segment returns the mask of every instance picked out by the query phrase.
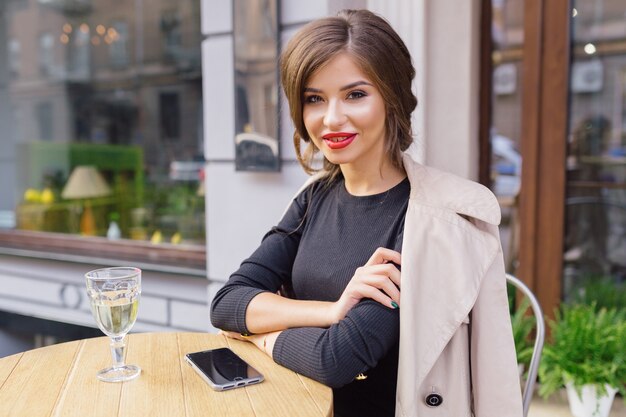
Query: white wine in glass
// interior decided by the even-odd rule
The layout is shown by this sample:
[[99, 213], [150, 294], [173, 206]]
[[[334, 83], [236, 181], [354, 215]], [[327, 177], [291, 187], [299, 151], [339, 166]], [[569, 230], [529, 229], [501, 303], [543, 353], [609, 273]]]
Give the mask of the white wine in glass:
[[141, 270], [133, 267], [113, 267], [94, 270], [85, 274], [87, 290], [93, 315], [100, 329], [111, 338], [111, 349], [113, 360], [113, 365], [100, 371], [96, 375], [98, 379], [108, 382], [121, 382], [136, 378], [142, 370], [136, 365], [128, 365], [124, 363], [125, 335], [130, 331], [136, 320], [141, 290]]

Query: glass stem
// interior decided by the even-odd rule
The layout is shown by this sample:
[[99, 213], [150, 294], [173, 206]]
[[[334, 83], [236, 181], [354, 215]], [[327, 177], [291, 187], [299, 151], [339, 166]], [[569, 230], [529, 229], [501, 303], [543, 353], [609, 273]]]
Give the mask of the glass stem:
[[110, 344], [113, 362], [112, 368], [118, 368], [124, 366], [124, 355], [125, 343], [124, 336], [119, 337], [111, 337], [111, 342]]

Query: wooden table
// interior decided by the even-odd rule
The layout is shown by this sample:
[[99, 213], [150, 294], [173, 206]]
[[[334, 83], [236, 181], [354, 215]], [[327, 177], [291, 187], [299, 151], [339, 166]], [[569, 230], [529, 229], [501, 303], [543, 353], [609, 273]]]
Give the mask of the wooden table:
[[[330, 388], [278, 365], [252, 345], [213, 334], [199, 333], [146, 333], [128, 335], [127, 340], [127, 363], [140, 365], [143, 373], [134, 380], [122, 383], [105, 383], [96, 379], [96, 372], [110, 364], [111, 360], [108, 338], [104, 337], [70, 342], [32, 350], [0, 359], [0, 416], [32, 417], [45, 416], [168, 416], [238, 416], [273, 417], [284, 416], [321, 417], [332, 416], [332, 392]], [[259, 384], [222, 392], [213, 391], [192, 369], [183, 359], [185, 353], [226, 346], [230, 348], [265, 375], [265, 381]]]

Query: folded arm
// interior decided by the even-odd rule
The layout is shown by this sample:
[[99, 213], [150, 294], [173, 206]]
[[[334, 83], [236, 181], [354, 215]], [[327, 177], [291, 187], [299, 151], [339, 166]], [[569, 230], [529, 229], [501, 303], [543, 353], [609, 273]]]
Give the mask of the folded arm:
[[266, 333], [299, 327], [318, 327], [325, 328], [342, 320], [353, 307], [364, 298], [369, 298], [389, 308], [398, 308], [400, 300], [400, 272], [394, 264], [398, 265], [402, 262], [400, 253], [386, 248], [378, 248], [363, 267], [358, 268], [339, 300], [334, 302], [322, 301], [296, 300], [280, 296], [276, 292], [284, 280], [280, 275], [262, 266], [263, 260], [244, 262], [238, 272], [232, 276], [227, 285], [220, 290], [213, 301], [211, 318], [214, 326], [225, 330], [246, 333]]
[[374, 367], [397, 344], [399, 337], [399, 311], [388, 308], [372, 300], [363, 300], [350, 310], [345, 318], [327, 328], [313, 328], [309, 327], [290, 329], [280, 332], [272, 349], [272, 356], [277, 363], [332, 387], [340, 387], [353, 381], [356, 375]]

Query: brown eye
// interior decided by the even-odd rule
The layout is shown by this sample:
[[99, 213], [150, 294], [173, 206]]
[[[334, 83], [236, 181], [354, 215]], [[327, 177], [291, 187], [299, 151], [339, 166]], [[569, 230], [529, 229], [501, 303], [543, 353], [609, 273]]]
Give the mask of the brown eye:
[[320, 96], [316, 95], [310, 95], [305, 97], [305, 103], [314, 104], [322, 101], [322, 99]]
[[350, 92], [347, 98], [350, 99], [358, 99], [367, 96], [367, 95], [365, 92], [358, 90], [356, 91], [354, 91]]

